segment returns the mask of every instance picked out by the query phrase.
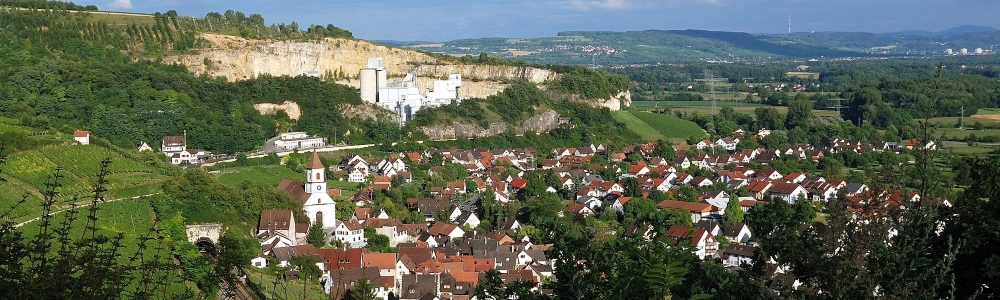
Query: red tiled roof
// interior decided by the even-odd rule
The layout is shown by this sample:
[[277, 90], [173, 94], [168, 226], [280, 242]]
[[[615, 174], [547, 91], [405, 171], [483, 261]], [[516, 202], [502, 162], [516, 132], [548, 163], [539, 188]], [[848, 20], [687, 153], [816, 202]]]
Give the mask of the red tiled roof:
[[395, 267], [397, 257], [396, 253], [386, 253], [368, 252], [363, 254], [363, 267], [377, 267], [380, 269], [394, 269]]
[[511, 179], [510, 185], [514, 187], [519, 189], [524, 187], [526, 185], [527, 181], [526, 179], [520, 178], [516, 178], [512, 180]]
[[720, 209], [712, 205], [700, 203], [689, 202], [670, 200], [664, 200], [656, 205], [658, 209], [676, 209], [685, 210], [691, 212], [706, 212], [717, 211]]
[[77, 130], [78, 131], [74, 131], [74, 137], [86, 137], [90, 135], [90, 133], [89, 131]]
[[327, 270], [348, 269], [356, 269], [361, 268], [362, 258], [362, 249], [358, 248], [352, 248], [350, 249], [317, 249], [318, 254], [324, 261]]
[[323, 169], [324, 167], [318, 156], [318, 152], [314, 151], [313, 152], [309, 162], [307, 163], [306, 168], [309, 169]]

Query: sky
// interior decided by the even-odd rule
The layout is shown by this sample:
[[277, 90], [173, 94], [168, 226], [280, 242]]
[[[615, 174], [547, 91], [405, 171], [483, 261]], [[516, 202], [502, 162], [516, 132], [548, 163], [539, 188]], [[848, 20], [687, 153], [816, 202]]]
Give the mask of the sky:
[[963, 25], [989, 26], [1000, 29], [1000, 1], [996, 0], [564, 0], [560, 1], [538, 0], [374, 0], [352, 1], [330, 0], [292, 0], [278, 1], [256, 0], [97, 0], [102, 2], [74, 1], [79, 4], [95, 4], [102, 10], [149, 13], [175, 10], [181, 15], [202, 16], [209, 12], [222, 12], [231, 9], [249, 14], [262, 14], [267, 24], [297, 22], [302, 28], [310, 24], [331, 24], [352, 31], [355, 37], [370, 40], [435, 41], [485, 37], [533, 37], [552, 36], [561, 31], [606, 31], [695, 29], [760, 33], [783, 33], [788, 31], [788, 19], [791, 15], [793, 32], [831, 31], [894, 32], [908, 30], [940, 31]]

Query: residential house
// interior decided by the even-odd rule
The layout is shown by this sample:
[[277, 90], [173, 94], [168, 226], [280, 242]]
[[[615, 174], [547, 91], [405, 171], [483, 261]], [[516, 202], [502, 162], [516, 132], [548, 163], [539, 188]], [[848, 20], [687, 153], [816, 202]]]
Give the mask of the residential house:
[[769, 199], [778, 198], [793, 204], [800, 198], [807, 199], [808, 193], [800, 184], [777, 182], [768, 191], [769, 195]]
[[355, 248], [366, 246], [366, 240], [364, 236], [364, 226], [356, 221], [355, 220], [341, 221], [337, 220], [337, 224], [334, 228], [333, 237], [344, 244]]
[[84, 145], [89, 145], [90, 139], [90, 131], [77, 130], [75, 131], [74, 132], [74, 140], [78, 142], [79, 144]]
[[707, 204], [670, 200], [664, 200], [657, 204], [657, 209], [676, 209], [691, 212], [692, 223], [696, 223], [704, 219], [720, 219], [722, 210], [715, 206]]
[[743, 244], [748, 243], [752, 236], [748, 226], [743, 223], [737, 223], [726, 226], [725, 230], [723, 234], [730, 242]]
[[696, 249], [694, 254], [700, 259], [708, 259], [715, 256], [718, 249], [718, 243], [713, 235], [704, 229], [699, 228], [693, 229], [685, 226], [677, 225], [672, 225], [668, 230], [667, 235], [678, 242], [688, 241], [687, 245]]
[[744, 264], [752, 264], [752, 259], [757, 248], [752, 246], [738, 244], [736, 243], [731, 243], [726, 248], [721, 251], [721, 256], [724, 266], [740, 266]]

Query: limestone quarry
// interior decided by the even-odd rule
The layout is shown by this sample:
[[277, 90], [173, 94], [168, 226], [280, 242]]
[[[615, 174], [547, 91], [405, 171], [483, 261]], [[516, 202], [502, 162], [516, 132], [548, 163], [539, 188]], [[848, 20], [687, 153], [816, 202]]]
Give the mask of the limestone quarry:
[[[200, 34], [201, 38], [208, 41], [212, 45], [189, 54], [164, 57], [163, 62], [185, 65], [192, 73], [226, 77], [231, 81], [250, 79], [266, 73], [275, 76], [296, 76], [309, 72], [317, 72], [323, 75], [333, 75], [337, 83], [359, 88], [358, 71], [366, 65], [368, 57], [382, 57], [390, 80], [402, 77], [409, 72], [415, 72], [418, 77], [418, 87], [431, 87], [433, 80], [447, 78], [449, 74], [461, 74], [463, 80], [460, 96], [464, 98], [484, 98], [501, 92], [513, 81], [524, 80], [534, 83], [545, 89], [544, 82], [559, 78], [560, 74], [546, 69], [530, 67], [483, 65], [465, 65], [439, 59], [422, 52], [384, 46], [361, 40], [329, 38], [317, 41], [283, 41], [249, 40], [238, 37], [214, 34]], [[576, 95], [550, 91], [554, 98], [565, 97], [597, 107], [607, 107], [612, 110], [619, 110], [632, 102], [627, 91], [608, 99], [582, 99]], [[451, 128], [428, 129], [430, 135], [439, 137], [492, 135], [494, 131], [504, 132], [507, 128], [492, 130], [461, 130], [462, 125], [456, 124]], [[291, 101], [280, 104], [259, 104], [254, 107], [263, 114], [272, 114], [282, 109], [294, 120], [300, 115], [298, 105]], [[539, 131], [548, 131], [553, 127], [550, 122], [541, 122], [547, 125], [538, 127]], [[559, 119], [557, 114], [543, 119]], [[521, 124], [517, 130], [522, 132], [526, 126]], [[427, 89], [421, 88], [421, 93], [425, 93]]]

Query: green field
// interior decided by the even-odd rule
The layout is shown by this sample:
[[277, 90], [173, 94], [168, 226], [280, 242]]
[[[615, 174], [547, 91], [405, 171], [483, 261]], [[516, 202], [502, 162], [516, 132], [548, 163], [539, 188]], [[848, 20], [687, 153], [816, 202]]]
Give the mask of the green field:
[[691, 137], [702, 137], [706, 135], [704, 131], [699, 126], [693, 122], [681, 119], [675, 116], [667, 114], [656, 114], [648, 112], [638, 112], [632, 112], [638, 118], [663, 135], [669, 138], [674, 138], [687, 139]]
[[990, 136], [1000, 136], [1000, 130], [996, 129], [974, 130], [969, 129], [947, 128], [940, 128], [932, 131], [932, 136], [944, 136], [946, 140], [959, 140], [964, 139], [972, 135], [979, 137]]
[[[110, 199], [127, 198], [161, 192], [161, 184], [178, 171], [165, 162], [157, 161], [151, 156], [143, 156], [138, 153], [129, 153], [131, 149], [108, 148], [96, 145], [69, 144], [45, 146], [41, 148], [11, 153], [2, 167], [0, 190], [0, 212], [13, 208], [9, 217], [17, 222], [37, 217], [40, 213], [39, 202], [46, 183], [54, 173], [57, 167], [61, 167], [57, 201], [58, 208], [67, 207], [71, 204], [87, 201], [92, 193], [93, 185], [100, 170], [100, 162], [105, 158], [111, 158], [107, 180], [105, 198]], [[18, 206], [14, 205], [27, 194], [27, 202]]]
[[[631, 106], [637, 109], [644, 110], [668, 108], [711, 108], [713, 102], [709, 101], [633, 101]], [[732, 101], [716, 101], [716, 105], [718, 108], [725, 107], [766, 107], [769, 106], [755, 103], [748, 103]]]
[[[711, 101], [633, 101], [632, 106], [639, 110], [668, 109], [688, 113], [712, 114], [712, 105]], [[723, 107], [732, 107], [736, 112], [754, 115], [754, 109], [758, 107], [769, 107], [777, 109], [780, 114], [787, 114], [787, 107], [783, 106], [772, 106], [755, 103], [747, 103], [732, 101], [716, 101], [716, 112]], [[824, 117], [834, 117], [838, 116], [837, 111], [825, 110], [812, 110], [814, 115]]]
[[[98, 204], [97, 234], [112, 237], [122, 235], [119, 262], [136, 264], [139, 260], [133, 260], [140, 249], [140, 239], [145, 236], [155, 237], [150, 235], [154, 227], [153, 211], [150, 205], [160, 194], [146, 198], [123, 200]], [[161, 240], [150, 240], [143, 248], [142, 260], [152, 260], [158, 255], [161, 262], [167, 264], [174, 264], [168, 245]], [[72, 239], [76, 239], [83, 235], [88, 220], [89, 206], [76, 209], [76, 215], [69, 230], [69, 235]], [[167, 292], [175, 294], [184, 292], [187, 288], [178, 272], [162, 271], [167, 272], [160, 275], [167, 279], [166, 285], [160, 287]], [[39, 222], [35, 221], [26, 224], [18, 229], [29, 240], [39, 233]], [[56, 228], [64, 221], [69, 214], [64, 211], [53, 215], [51, 222]], [[137, 281], [125, 289], [131, 291], [136, 288]]]
[[978, 109], [976, 114], [983, 115], [987, 115], [1000, 114], [1000, 108], [981, 108], [979, 109]]
[[151, 25], [156, 24], [153, 15], [143, 14], [114, 12], [96, 11], [98, 12], [91, 12], [88, 21], [96, 23], [103, 22], [110, 24], [117, 24], [126, 25], [130, 24]]
[[973, 155], [984, 154], [992, 152], [996, 150], [1000, 146], [994, 145], [984, 144], [979, 144], [971, 146], [964, 144], [956, 145], [946, 146], [941, 149], [950, 153], [962, 155]]
[[667, 139], [667, 137], [634, 115], [631, 111], [622, 110], [612, 112], [612, 116], [615, 120], [624, 124], [626, 128], [640, 136], [644, 140], [648, 141], [665, 140]]
[[[227, 185], [236, 186], [245, 181], [249, 181], [257, 185], [277, 187], [280, 182], [285, 179], [289, 179], [303, 181], [305, 174], [294, 171], [283, 165], [265, 165], [263, 166], [239, 167], [228, 168], [220, 170], [217, 176], [219, 182]], [[358, 183], [342, 181], [328, 180], [327, 184], [329, 188], [339, 188], [348, 191], [357, 191]]]

